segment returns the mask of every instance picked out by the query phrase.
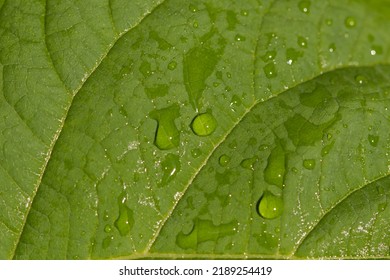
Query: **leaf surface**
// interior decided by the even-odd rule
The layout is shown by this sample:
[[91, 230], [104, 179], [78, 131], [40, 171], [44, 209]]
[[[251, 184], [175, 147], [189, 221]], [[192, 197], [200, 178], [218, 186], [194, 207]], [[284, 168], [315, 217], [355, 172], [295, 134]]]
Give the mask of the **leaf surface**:
[[[0, 113], [0, 160], [0, 257], [20, 259], [187, 258], [388, 258], [390, 225], [388, 220], [390, 123], [389, 116], [389, 38], [390, 13], [385, 1], [178, 1], [32, 1], [0, 1]], [[194, 124], [196, 115], [204, 113], [212, 116]], [[216, 129], [208, 122], [215, 119]], [[199, 131], [211, 135], [199, 137]]]

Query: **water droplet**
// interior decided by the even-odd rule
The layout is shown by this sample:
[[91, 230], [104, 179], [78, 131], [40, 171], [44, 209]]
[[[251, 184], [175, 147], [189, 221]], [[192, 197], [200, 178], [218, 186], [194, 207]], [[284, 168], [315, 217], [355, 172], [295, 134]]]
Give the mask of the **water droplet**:
[[196, 20], [193, 24], [194, 29], [195, 28], [198, 28], [199, 25], [197, 21]]
[[194, 13], [198, 11], [198, 8], [192, 4], [189, 5], [189, 10]]
[[268, 149], [270, 147], [268, 145], [264, 144], [263, 144], [259, 146], [258, 150], [260, 151], [264, 151]]
[[368, 140], [371, 146], [376, 147], [377, 147], [377, 145], [379, 140], [379, 136], [371, 135], [372, 134], [368, 135]]
[[292, 167], [291, 171], [295, 173], [298, 173], [298, 169], [296, 167]]
[[381, 46], [377, 45], [374, 45], [371, 47], [370, 54], [374, 56], [375, 55], [379, 55], [383, 54], [383, 48]]
[[213, 221], [207, 220], [197, 219], [193, 222], [193, 226], [189, 233], [185, 234], [182, 230], [176, 237], [176, 243], [180, 248], [185, 249], [191, 249], [196, 250], [201, 243], [208, 241], [212, 241], [216, 242], [220, 238], [235, 234], [237, 230], [238, 224], [235, 220], [229, 223], [223, 223], [218, 225], [214, 225]]
[[194, 158], [198, 158], [202, 153], [202, 151], [198, 148], [193, 149], [191, 150], [191, 154]]
[[333, 24], [333, 20], [331, 19], [326, 19], [325, 21], [326, 25], [331, 26]]
[[202, 113], [204, 114], [200, 114], [195, 117], [191, 124], [191, 127], [194, 133], [199, 136], [207, 136], [213, 133], [215, 130], [217, 126], [217, 122], [216, 120], [211, 113]]
[[273, 51], [267, 51], [264, 56], [261, 57], [264, 62], [267, 62], [272, 60], [276, 57], [277, 53], [278, 52], [271, 50]]
[[227, 13], [227, 17], [226, 17], [228, 24], [228, 30], [234, 30], [236, 26], [239, 22], [238, 20], [235, 12], [231, 10], [228, 10]]
[[366, 84], [368, 81], [366, 77], [362, 75], [359, 75], [355, 76], [355, 81], [360, 85]]
[[112, 241], [114, 238], [113, 236], [109, 236], [105, 238], [104, 239], [102, 243], [102, 245], [103, 249], [107, 249], [110, 245]]
[[383, 212], [386, 208], [387, 206], [387, 202], [382, 203], [378, 204], [378, 210], [379, 212]]
[[321, 151], [321, 156], [323, 157], [329, 154], [330, 151], [334, 145], [334, 140], [333, 142], [323, 147]]
[[106, 221], [109, 219], [109, 215], [107, 210], [104, 211], [103, 220]]
[[179, 106], [175, 104], [167, 108], [162, 109], [153, 111], [149, 114], [151, 118], [157, 121], [157, 131], [156, 131], [154, 144], [161, 150], [166, 150], [174, 148], [178, 146], [180, 142], [180, 133], [175, 124], [175, 119], [179, 117]]
[[[230, 106], [231, 107], [237, 107], [241, 105], [242, 103], [242, 101], [240, 97], [236, 95], [233, 95], [231, 99]], [[232, 108], [232, 110], [235, 110], [235, 108]]]
[[354, 17], [350, 16], [346, 18], [344, 22], [345, 26], [348, 28], [352, 28], [356, 26], [356, 21]]
[[241, 161], [240, 166], [246, 169], [250, 170], [254, 170], [254, 165], [258, 159], [257, 156], [253, 156], [255, 157], [245, 159]]
[[303, 56], [303, 53], [292, 48], [288, 48], [286, 51], [286, 56], [287, 64], [291, 65], [295, 62], [301, 57]]
[[300, 11], [304, 13], [309, 14], [310, 12], [310, 8], [311, 2], [307, 0], [302, 0], [304, 1], [300, 1], [298, 5]]
[[275, 64], [276, 63], [270, 62], [272, 63], [269, 63], [263, 67], [264, 72], [267, 78], [275, 78], [277, 75]]
[[106, 225], [104, 229], [105, 232], [108, 233], [112, 231], [112, 229], [110, 225]]
[[316, 162], [314, 159], [305, 159], [303, 162], [303, 164], [304, 168], [305, 168], [309, 170], [313, 170], [315, 168]]
[[171, 70], [172, 70], [176, 69], [177, 65], [177, 62], [175, 61], [171, 61], [168, 65], [168, 69]]
[[267, 165], [264, 171], [264, 180], [268, 183], [272, 185], [275, 185], [281, 188], [283, 187], [284, 178], [285, 172], [285, 162], [286, 158], [285, 153], [282, 147], [279, 143], [277, 143], [277, 147], [273, 148], [269, 156], [267, 161]]
[[236, 149], [237, 147], [237, 142], [238, 141], [234, 140], [232, 142], [228, 144], [228, 147], [231, 149]]
[[336, 51], [336, 45], [333, 43], [331, 43], [328, 48], [329, 52], [333, 53], [334, 52]]
[[160, 183], [159, 184], [160, 187], [167, 185], [169, 182], [173, 180], [176, 175], [181, 169], [180, 159], [178, 155], [170, 154], [169, 153], [161, 163], [161, 167], [163, 172], [163, 176]]
[[[155, 99], [159, 97], [162, 97], [167, 95], [169, 91], [169, 86], [166, 84], [158, 84], [156, 85], [151, 87], [147, 87], [146, 86], [145, 91], [147, 95], [150, 99]], [[127, 116], [127, 113], [126, 114]]]
[[127, 200], [125, 192], [122, 192], [118, 199], [119, 213], [119, 215], [114, 224], [117, 229], [122, 236], [125, 236], [130, 233], [131, 230], [134, 224], [133, 212], [126, 204]]
[[206, 80], [213, 72], [220, 58], [219, 52], [213, 50], [202, 46], [203, 47], [196, 47], [189, 50], [185, 55], [183, 61], [183, 72], [184, 82], [188, 96], [189, 96], [189, 100], [194, 109], [199, 110], [201, 105], [200, 103], [202, 95], [206, 86]]
[[298, 41], [297, 39], [298, 46], [302, 47], [303, 48], [307, 48], [307, 39], [301, 36], [298, 36]]
[[283, 200], [281, 196], [277, 196], [268, 191], [266, 191], [260, 199], [258, 205], [258, 212], [260, 216], [266, 219], [273, 219], [277, 218], [281, 216], [283, 212]]
[[242, 10], [240, 14], [243, 16], [248, 16], [249, 12], [245, 10]]
[[219, 164], [224, 167], [227, 166], [230, 161], [230, 157], [224, 154], [225, 155], [220, 156], [219, 160]]
[[235, 37], [235, 40], [238, 41], [245, 41], [246, 39], [247, 38], [239, 34], [238, 33]]

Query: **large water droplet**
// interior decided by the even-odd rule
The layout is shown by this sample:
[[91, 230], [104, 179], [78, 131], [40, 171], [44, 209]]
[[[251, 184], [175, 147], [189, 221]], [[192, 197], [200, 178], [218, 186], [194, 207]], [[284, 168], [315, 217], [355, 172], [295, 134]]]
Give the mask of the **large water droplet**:
[[179, 106], [175, 104], [167, 108], [152, 111], [150, 114], [150, 117], [157, 121], [157, 130], [155, 136], [155, 140], [154, 142], [157, 147], [162, 150], [166, 150], [174, 148], [178, 146], [180, 142], [180, 133], [175, 124], [175, 119], [179, 117]]
[[313, 170], [315, 167], [316, 162], [315, 161], [314, 159], [305, 159], [303, 162], [304, 169], [305, 168], [309, 170]]
[[345, 26], [348, 28], [352, 28], [356, 26], [356, 19], [354, 17], [350, 16], [346, 18], [344, 22]]
[[217, 126], [217, 122], [216, 120], [211, 113], [202, 113], [204, 114], [200, 114], [195, 117], [191, 124], [191, 127], [194, 133], [199, 136], [207, 136], [213, 133], [215, 130]]
[[277, 145], [271, 152], [271, 153], [268, 158], [267, 165], [264, 171], [264, 180], [268, 183], [272, 185], [275, 185], [281, 188], [283, 187], [285, 171], [285, 153], [282, 147], [278, 142]]
[[379, 140], [379, 136], [371, 135], [372, 134], [368, 135], [368, 140], [371, 146], [376, 147], [377, 147], [377, 145]]
[[193, 226], [190, 232], [186, 234], [181, 231], [176, 237], [176, 243], [180, 248], [185, 249], [191, 249], [196, 250], [199, 244], [208, 241], [216, 241], [220, 238], [235, 234], [237, 230], [238, 225], [237, 221], [233, 221], [229, 223], [225, 223], [218, 225], [214, 225], [212, 221], [208, 220], [197, 219], [193, 222]]
[[167, 185], [170, 181], [172, 181], [181, 168], [180, 159], [178, 155], [170, 154], [169, 153], [161, 163], [161, 167], [163, 172], [163, 176], [161, 182], [159, 183], [159, 187]]
[[220, 156], [219, 160], [219, 164], [224, 167], [227, 166], [230, 161], [230, 157], [224, 154], [225, 155]]
[[257, 156], [253, 156], [255, 157], [247, 158], [241, 161], [240, 166], [246, 169], [250, 170], [254, 170], [254, 165], [258, 159]]
[[281, 216], [283, 212], [283, 200], [281, 196], [277, 196], [268, 191], [266, 191], [260, 199], [258, 205], [258, 209], [257, 209], [260, 216], [266, 219], [273, 219], [277, 218]]
[[119, 215], [114, 224], [117, 229], [122, 236], [125, 236], [130, 233], [131, 230], [134, 224], [133, 212], [126, 204], [127, 200], [125, 191], [119, 196], [118, 201], [119, 211]]

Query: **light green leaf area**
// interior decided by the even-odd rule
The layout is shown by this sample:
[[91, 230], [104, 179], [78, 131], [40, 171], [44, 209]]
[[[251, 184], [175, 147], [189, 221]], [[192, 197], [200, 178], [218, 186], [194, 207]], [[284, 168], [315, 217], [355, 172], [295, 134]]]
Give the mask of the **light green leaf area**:
[[355, 1], [164, 0], [94, 0], [82, 1], [0, 0], [0, 259], [220, 258], [274, 258], [278, 259], [335, 258], [390, 258], [390, 209], [387, 204], [390, 193], [390, 77], [390, 11], [387, 0]]

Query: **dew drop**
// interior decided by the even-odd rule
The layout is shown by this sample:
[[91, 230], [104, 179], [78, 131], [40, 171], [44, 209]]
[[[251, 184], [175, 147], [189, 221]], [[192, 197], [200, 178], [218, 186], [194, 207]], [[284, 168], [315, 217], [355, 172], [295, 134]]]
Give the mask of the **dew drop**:
[[178, 155], [170, 154], [169, 153], [161, 163], [161, 167], [163, 172], [163, 176], [160, 183], [159, 184], [160, 187], [167, 185], [170, 181], [172, 181], [177, 174], [181, 169], [180, 159]]
[[161, 150], [167, 150], [175, 148], [179, 146], [180, 140], [180, 133], [175, 124], [175, 119], [179, 117], [179, 106], [175, 104], [169, 107], [162, 109], [153, 111], [149, 114], [151, 118], [157, 121], [157, 131], [156, 131], [154, 144]]
[[275, 78], [277, 75], [275, 64], [276, 63], [270, 62], [272, 63], [269, 63], [263, 67], [264, 72], [267, 78]]
[[223, 167], [227, 166], [230, 161], [230, 157], [229, 156], [224, 154], [225, 155], [220, 156], [219, 158], [219, 162], [220, 166], [224, 166]]
[[198, 148], [193, 149], [191, 150], [191, 154], [193, 158], [198, 158], [202, 153], [200, 149]]
[[102, 245], [103, 249], [107, 249], [110, 245], [112, 241], [114, 238], [113, 236], [109, 236], [105, 238], [104, 239], [102, 243]]
[[198, 8], [192, 4], [189, 5], [189, 10], [194, 13], [198, 11]]
[[107, 224], [104, 229], [104, 230], [106, 233], [110, 233], [112, 230], [111, 226]]
[[246, 169], [250, 170], [254, 170], [254, 165], [258, 159], [257, 156], [253, 156], [255, 157], [245, 159], [241, 161], [240, 166]]
[[371, 48], [370, 53], [372, 56], [379, 55], [383, 54], [383, 49], [382, 47], [377, 45], [373, 45]]
[[354, 17], [350, 16], [346, 18], [344, 22], [345, 26], [348, 28], [352, 28], [356, 26], [356, 21]]
[[202, 113], [204, 114], [200, 114], [195, 117], [191, 124], [191, 127], [194, 133], [199, 136], [207, 136], [213, 133], [215, 130], [217, 126], [217, 122], [216, 120], [211, 113]]
[[182, 230], [176, 237], [176, 243], [180, 248], [185, 249], [191, 249], [196, 250], [201, 243], [208, 241], [213, 241], [215, 242], [219, 239], [236, 233], [238, 225], [238, 222], [234, 220], [232, 222], [216, 225], [210, 220], [197, 219], [193, 221], [193, 226], [189, 233], [184, 233]]
[[374, 147], [378, 147], [377, 146], [379, 140], [379, 136], [371, 135], [372, 134], [368, 135], [368, 140], [370, 145]]
[[333, 43], [331, 43], [328, 48], [329, 52], [333, 53], [334, 52], [336, 51], [336, 45]]
[[330, 150], [333, 148], [334, 142], [333, 140], [333, 142], [323, 147], [321, 151], [321, 156], [323, 157], [329, 154]]
[[245, 41], [246, 39], [247, 38], [239, 34], [238, 33], [235, 37], [235, 40], [238, 41]]
[[304, 169], [305, 168], [309, 170], [313, 170], [315, 167], [316, 163], [314, 159], [305, 159], [303, 162]]
[[272, 50], [270, 51], [268, 51], [261, 57], [264, 62], [267, 62], [272, 60], [276, 57], [277, 53], [276, 51]]
[[299, 46], [303, 48], [307, 48], [307, 39], [301, 36], [300, 37], [299, 35], [297, 40], [298, 46]]
[[291, 65], [295, 62], [301, 57], [303, 56], [303, 53], [292, 48], [288, 48], [286, 51], [286, 56], [287, 64]]
[[171, 70], [172, 70], [176, 69], [177, 65], [177, 62], [175, 61], [171, 61], [168, 65], [168, 69]]
[[331, 19], [326, 19], [325, 21], [326, 25], [330, 26], [333, 25], [333, 20]]
[[355, 77], [355, 81], [360, 85], [367, 84], [367, 80], [368, 81], [366, 77], [362, 75], [358, 75], [356, 76]]
[[117, 229], [121, 235], [121, 236], [125, 236], [130, 233], [131, 230], [134, 224], [133, 212], [126, 204], [127, 200], [125, 191], [119, 196], [118, 201], [119, 211], [119, 215], [114, 224]]
[[258, 203], [258, 209], [257, 209], [260, 216], [266, 219], [273, 219], [277, 218], [281, 216], [283, 212], [283, 200], [281, 196], [277, 196], [268, 191], [266, 191], [260, 199]]
[[311, 2], [306, 0], [302, 0], [304, 1], [300, 1], [298, 5], [300, 11], [304, 13], [309, 14], [310, 12], [310, 8]]
[[387, 206], [387, 202], [383, 202], [385, 203], [380, 203], [378, 206], [378, 210], [379, 212], [383, 212], [386, 208]]
[[264, 171], [264, 180], [269, 184], [277, 186], [281, 188], [283, 187], [285, 171], [285, 162], [286, 158], [285, 153], [281, 145], [279, 143], [271, 152], [269, 156], [267, 161], [267, 165]]
[[196, 20], [193, 24], [194, 29], [195, 28], [198, 28], [199, 25], [197, 21]]

